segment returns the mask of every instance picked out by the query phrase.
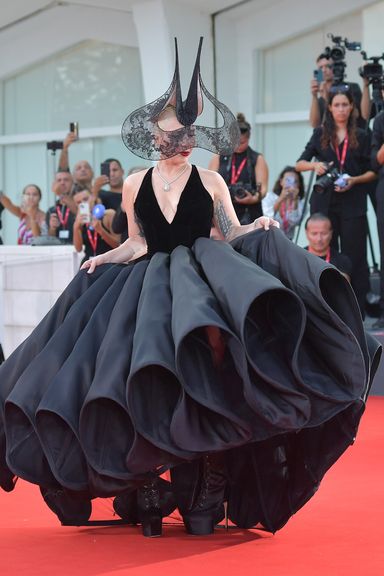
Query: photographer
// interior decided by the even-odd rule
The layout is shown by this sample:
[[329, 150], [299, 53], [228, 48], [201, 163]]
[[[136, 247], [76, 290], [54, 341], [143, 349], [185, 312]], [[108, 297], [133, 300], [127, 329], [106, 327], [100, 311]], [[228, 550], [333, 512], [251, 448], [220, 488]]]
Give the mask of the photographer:
[[331, 241], [333, 232], [332, 227], [332, 223], [328, 217], [320, 213], [314, 213], [305, 221], [305, 231], [308, 242], [308, 245], [305, 249], [311, 253], [334, 265], [350, 283], [351, 280], [352, 263], [348, 257], [331, 246]]
[[47, 211], [46, 218], [49, 236], [57, 237], [62, 244], [72, 244], [73, 225], [76, 212], [76, 206], [71, 195], [73, 183], [72, 175], [66, 171], [60, 171], [55, 174], [55, 179], [52, 185], [52, 190], [57, 198], [55, 205], [50, 207]]
[[[343, 74], [335, 78], [334, 73], [334, 62], [330, 56], [331, 50], [320, 54], [316, 61], [316, 77], [312, 78], [310, 85], [311, 95], [312, 95], [309, 120], [312, 128], [316, 128], [320, 126], [324, 119], [326, 108], [326, 103], [329, 97], [331, 90], [335, 88], [336, 90], [342, 86], [351, 93], [355, 104], [354, 112], [356, 119], [356, 123], [359, 128], [365, 129], [370, 116], [370, 108], [371, 104], [369, 92], [368, 82], [363, 80], [363, 92], [357, 83], [352, 82], [344, 83]], [[346, 65], [342, 63], [343, 67]]]
[[365, 297], [368, 290], [368, 269], [366, 253], [367, 220], [366, 219], [367, 203], [366, 184], [375, 179], [375, 174], [370, 167], [370, 134], [356, 127], [353, 98], [349, 92], [341, 91], [332, 91], [329, 97], [323, 126], [315, 129], [296, 165], [296, 169], [301, 172], [311, 170], [317, 174], [318, 178], [314, 186], [310, 202], [311, 213], [320, 212], [328, 216], [331, 220], [333, 229], [332, 246], [339, 250], [339, 241], [341, 251], [351, 258], [352, 264], [352, 283], [363, 315], [364, 315]]
[[22, 200], [20, 205], [16, 205], [2, 192], [0, 192], [0, 202], [3, 208], [7, 209], [11, 213], [19, 218], [18, 232], [17, 241], [18, 245], [27, 245], [32, 243], [34, 238], [38, 236], [47, 234], [47, 229], [45, 221], [45, 214], [39, 207], [42, 196], [41, 189], [36, 184], [31, 184], [24, 187], [22, 194]]
[[96, 204], [90, 191], [85, 189], [74, 193], [74, 201], [77, 207], [77, 213], [73, 228], [73, 244], [78, 253], [84, 250], [85, 255], [81, 264], [90, 258], [108, 251], [119, 246], [121, 237], [111, 232], [111, 225], [114, 214], [114, 210], [109, 209], [101, 211], [99, 216], [96, 215], [93, 209]]
[[[122, 192], [124, 180], [124, 170], [119, 160], [112, 158], [107, 158], [101, 165], [101, 175], [95, 178], [92, 189], [92, 193], [96, 200], [98, 197], [102, 203], [106, 208], [110, 208], [116, 211], [120, 207], [122, 199]], [[109, 185], [109, 190], [102, 189], [104, 185]]]
[[249, 224], [262, 215], [262, 210], [261, 201], [267, 193], [268, 183], [268, 166], [262, 154], [253, 150], [249, 145], [251, 130], [251, 126], [245, 119], [244, 115], [240, 113], [237, 116], [239, 128], [241, 133], [239, 146], [231, 156], [217, 156], [213, 157], [209, 165], [209, 169], [219, 172], [227, 184], [230, 191], [233, 205], [238, 218], [241, 224]]
[[384, 329], [384, 110], [376, 116], [373, 125], [372, 138], [371, 161], [373, 169], [377, 172], [379, 177], [376, 191], [377, 209], [376, 213], [377, 217], [377, 223], [380, 251], [380, 299], [379, 303], [380, 307], [380, 315], [376, 322], [371, 326], [375, 329]]
[[305, 193], [303, 176], [291, 166], [286, 166], [281, 172], [274, 186], [273, 191], [268, 192], [262, 202], [263, 214], [274, 219], [279, 222], [281, 229], [289, 239], [293, 239], [295, 229], [301, 220], [304, 207], [304, 197]]

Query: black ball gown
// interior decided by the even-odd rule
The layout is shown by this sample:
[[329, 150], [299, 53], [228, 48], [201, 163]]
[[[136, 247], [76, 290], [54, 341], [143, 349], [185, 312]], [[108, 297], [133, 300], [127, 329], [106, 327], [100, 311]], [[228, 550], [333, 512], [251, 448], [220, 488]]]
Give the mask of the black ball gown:
[[[354, 440], [379, 355], [378, 343], [365, 335], [359, 309], [350, 285], [334, 267], [293, 244], [277, 229], [253, 231], [230, 244], [209, 239], [213, 212], [213, 200], [201, 182], [197, 168], [193, 167], [172, 222], [168, 223], [159, 207], [151, 183], [152, 168], [147, 172], [135, 202], [136, 217], [140, 220], [148, 243], [148, 256], [132, 264], [99, 266], [92, 275], [80, 270], [36, 329], [0, 367], [1, 414], [0, 427], [0, 481], [3, 488], [11, 491], [16, 476], [47, 489], [60, 487], [74, 494], [107, 497], [122, 493], [152, 474], [197, 461], [207, 454], [222, 455], [228, 470], [225, 493], [230, 519], [239, 526], [250, 527], [260, 523], [271, 532], [280, 528], [314, 494], [324, 474]], [[214, 347], [207, 326], [220, 336], [221, 353]]]

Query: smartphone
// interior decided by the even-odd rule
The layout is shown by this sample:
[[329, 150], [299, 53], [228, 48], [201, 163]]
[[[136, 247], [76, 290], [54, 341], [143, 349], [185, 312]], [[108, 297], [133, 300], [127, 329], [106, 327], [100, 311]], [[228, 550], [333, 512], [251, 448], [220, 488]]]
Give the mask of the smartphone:
[[108, 177], [109, 179], [110, 175], [110, 163], [108, 162], [102, 162], [100, 166], [100, 174]]
[[77, 140], [79, 137], [79, 126], [78, 122], [70, 122], [69, 128], [70, 132], [74, 133]]
[[294, 176], [291, 176], [287, 175], [284, 179], [285, 187], [290, 188], [291, 188], [296, 186], [296, 180]]
[[323, 71], [320, 69], [315, 69], [313, 72], [314, 79], [319, 83], [323, 82], [324, 78], [323, 75]]
[[89, 202], [81, 202], [79, 205], [79, 214], [80, 214], [82, 218], [81, 218], [83, 223], [90, 223], [91, 218], [90, 211], [90, 207]]

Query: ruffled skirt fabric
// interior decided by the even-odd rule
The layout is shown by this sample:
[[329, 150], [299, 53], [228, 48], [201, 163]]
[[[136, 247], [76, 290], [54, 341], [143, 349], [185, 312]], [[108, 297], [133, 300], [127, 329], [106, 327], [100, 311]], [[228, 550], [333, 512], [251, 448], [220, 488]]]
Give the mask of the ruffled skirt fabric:
[[112, 496], [127, 489], [151, 471], [159, 472], [208, 453], [224, 452], [230, 474], [227, 493], [229, 516], [239, 526], [250, 527], [260, 523], [275, 532], [313, 495], [326, 471], [354, 440], [380, 352], [378, 343], [365, 335], [356, 299], [348, 283], [336, 269], [291, 243], [278, 229], [252, 232], [236, 240], [232, 245], [201, 238], [189, 249], [180, 245], [171, 254], [157, 253], [152, 258], [127, 265], [104, 265], [90, 275], [81, 270], [32, 334], [0, 368], [1, 419], [0, 424], [0, 479], [13, 474], [45, 487], [58, 486], [96, 496]]

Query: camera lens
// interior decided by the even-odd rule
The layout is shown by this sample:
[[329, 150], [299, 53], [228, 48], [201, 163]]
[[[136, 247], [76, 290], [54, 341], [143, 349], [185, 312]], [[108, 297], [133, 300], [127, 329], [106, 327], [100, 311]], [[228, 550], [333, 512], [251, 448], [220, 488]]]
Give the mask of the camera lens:
[[333, 47], [330, 54], [331, 58], [335, 61], [338, 61], [343, 59], [345, 54], [345, 51], [343, 47], [339, 47], [335, 46], [337, 47]]

